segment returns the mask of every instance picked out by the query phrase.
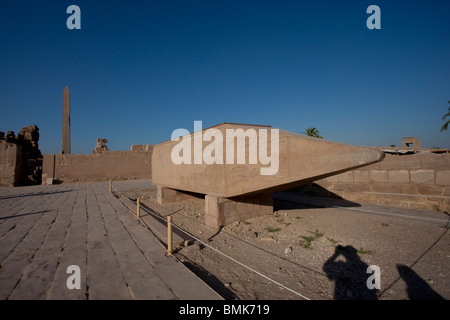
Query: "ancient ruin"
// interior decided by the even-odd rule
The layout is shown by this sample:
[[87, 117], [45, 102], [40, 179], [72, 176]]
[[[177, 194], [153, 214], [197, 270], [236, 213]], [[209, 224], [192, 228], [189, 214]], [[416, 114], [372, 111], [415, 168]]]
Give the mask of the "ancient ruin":
[[[227, 123], [212, 127], [225, 135], [228, 130], [239, 130], [260, 129], [279, 132], [279, 155], [277, 172], [272, 175], [262, 175], [260, 170], [268, 166], [260, 163], [241, 162], [237, 161], [239, 150], [249, 157], [250, 139], [245, 139], [245, 143], [237, 147], [233, 155], [234, 159], [233, 163], [211, 164], [192, 161], [188, 164], [184, 163], [176, 164], [172, 161], [173, 149], [180, 143], [176, 141], [168, 141], [154, 146], [152, 161], [152, 181], [158, 188], [158, 202], [179, 200], [186, 195], [180, 191], [192, 192], [205, 195], [205, 224], [216, 227], [223, 226], [246, 218], [272, 213], [272, 193], [290, 188], [341, 173], [380, 161], [384, 158], [384, 152], [371, 148], [353, 146], [310, 137], [266, 126], [243, 125]], [[207, 139], [198, 139], [201, 133], [205, 133], [208, 129], [190, 134], [190, 142], [193, 149], [198, 148], [203, 149], [212, 143]], [[271, 140], [268, 133], [266, 143], [271, 146]], [[266, 147], [259, 140], [258, 145], [259, 149]], [[228, 151], [223, 140], [223, 151]], [[199, 140], [202, 145], [196, 147]]]
[[46, 184], [50, 185], [56, 183], [80, 181], [90, 181], [121, 180], [141, 178], [151, 178], [151, 157], [153, 149], [151, 145], [140, 145], [132, 146], [130, 151], [110, 151], [106, 144], [108, 140], [104, 138], [98, 138], [96, 147], [91, 154], [71, 154], [70, 143], [70, 94], [67, 85], [63, 92], [62, 146], [61, 154], [45, 154], [43, 158], [42, 173], [42, 184]]
[[416, 151], [422, 148], [419, 140], [415, 137], [404, 137], [403, 140], [402, 144], [402, 148], [416, 150]]
[[107, 148], [106, 143], [109, 141], [106, 139], [101, 138], [97, 139], [97, 144], [95, 148], [92, 153], [95, 154], [100, 154], [106, 151], [109, 151], [108, 146]]
[[35, 125], [22, 128], [17, 136], [12, 131], [8, 131], [6, 135], [0, 131], [0, 185], [9, 186], [16, 186], [41, 183], [42, 161], [42, 155], [39, 149], [38, 140], [39, 142], [39, 128]]
[[63, 101], [62, 124], [62, 146], [61, 153], [64, 154], [70, 154], [71, 152], [70, 126], [70, 93], [68, 87], [66, 86], [63, 92]]

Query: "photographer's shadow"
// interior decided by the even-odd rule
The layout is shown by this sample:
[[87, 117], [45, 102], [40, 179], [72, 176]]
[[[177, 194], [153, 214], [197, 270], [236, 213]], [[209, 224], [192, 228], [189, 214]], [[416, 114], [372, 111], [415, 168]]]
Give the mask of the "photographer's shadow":
[[[334, 254], [324, 264], [323, 269], [329, 279], [335, 280], [334, 300], [377, 300], [377, 289], [368, 289], [367, 282], [370, 275], [367, 272], [368, 265], [360, 259], [355, 248], [351, 246], [342, 246], [337, 246]], [[345, 259], [345, 261], [339, 260], [337, 259], [342, 255]]]

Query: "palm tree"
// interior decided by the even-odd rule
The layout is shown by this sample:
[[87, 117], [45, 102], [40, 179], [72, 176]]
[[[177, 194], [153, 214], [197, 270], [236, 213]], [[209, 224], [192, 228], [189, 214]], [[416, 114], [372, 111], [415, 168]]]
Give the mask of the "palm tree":
[[308, 136], [313, 137], [314, 137], [318, 138], [323, 139], [323, 138], [320, 133], [319, 130], [313, 127], [310, 127], [305, 129], [305, 132], [302, 133]]
[[[443, 131], [448, 129], [448, 126], [450, 122], [450, 118], [449, 120], [447, 120], [441, 128], [440, 131], [443, 132]], [[450, 117], [450, 107], [448, 108], [449, 112], [443, 116], [442, 120], [444, 120], [448, 117]], [[450, 103], [450, 101], [447, 102]]]

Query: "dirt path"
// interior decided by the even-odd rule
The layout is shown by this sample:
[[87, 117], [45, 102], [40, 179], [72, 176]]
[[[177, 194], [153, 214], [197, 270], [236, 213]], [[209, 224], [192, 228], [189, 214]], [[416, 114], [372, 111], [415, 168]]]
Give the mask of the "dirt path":
[[[167, 212], [173, 213], [173, 222], [203, 242], [186, 247], [180, 246], [175, 256], [197, 273], [220, 294], [227, 299], [388, 299], [450, 299], [450, 237], [448, 228], [429, 223], [377, 215], [368, 215], [342, 208], [321, 208], [305, 207], [291, 202], [274, 200], [275, 214], [235, 223], [218, 230], [203, 225], [204, 201], [200, 198], [162, 205]], [[369, 290], [366, 283], [370, 274], [365, 272], [370, 264], [380, 267], [381, 288]], [[156, 205], [156, 190], [141, 191], [137, 191], [142, 203]]]

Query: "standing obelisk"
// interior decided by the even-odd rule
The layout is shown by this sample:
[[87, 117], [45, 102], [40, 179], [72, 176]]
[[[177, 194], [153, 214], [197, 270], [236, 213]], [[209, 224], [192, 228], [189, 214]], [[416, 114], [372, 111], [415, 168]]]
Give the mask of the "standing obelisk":
[[68, 87], [66, 86], [63, 92], [63, 110], [62, 133], [62, 146], [61, 153], [64, 154], [70, 154], [71, 152], [70, 137], [70, 93]]

